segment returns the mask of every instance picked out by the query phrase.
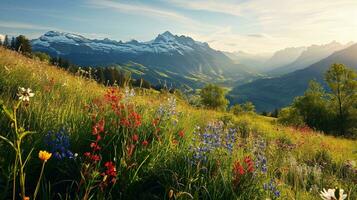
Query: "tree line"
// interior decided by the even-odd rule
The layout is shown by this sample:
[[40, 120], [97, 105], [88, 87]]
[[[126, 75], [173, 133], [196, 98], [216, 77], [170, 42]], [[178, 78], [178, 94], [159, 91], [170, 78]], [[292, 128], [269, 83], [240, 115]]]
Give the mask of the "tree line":
[[333, 64], [327, 71], [325, 74], [325, 82], [328, 87], [327, 91], [317, 82], [313, 80], [309, 83], [309, 87], [305, 92], [303, 96], [296, 97], [293, 102], [289, 107], [284, 108], [280, 111], [278, 120], [283, 124], [297, 126], [309, 126], [310, 128], [334, 135], [343, 136], [357, 137], [357, 75], [354, 70], [342, 64]]
[[8, 35], [5, 35], [4, 40], [2, 42], [0, 38], [0, 45], [1, 45], [6, 48], [9, 49], [20, 52], [27, 55], [30, 55], [32, 51], [31, 47], [30, 42], [24, 35], [20, 35], [16, 37], [11, 37], [11, 40]]

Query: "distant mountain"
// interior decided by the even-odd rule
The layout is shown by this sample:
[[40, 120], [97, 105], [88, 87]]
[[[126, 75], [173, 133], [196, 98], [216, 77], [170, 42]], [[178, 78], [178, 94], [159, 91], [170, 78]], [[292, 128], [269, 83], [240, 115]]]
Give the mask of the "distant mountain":
[[305, 51], [306, 47], [292, 47], [288, 48], [275, 52], [273, 56], [264, 63], [263, 62], [264, 71], [267, 72], [272, 70], [286, 65], [289, 64], [295, 60], [300, 56], [303, 51]]
[[248, 70], [259, 72], [263, 71], [263, 65], [272, 55], [267, 53], [265, 54], [253, 54], [247, 53], [243, 51], [239, 51], [235, 52], [225, 52], [223, 53], [235, 62], [235, 63], [240, 64], [247, 67], [245, 68]]
[[301, 54], [295, 61], [284, 66], [279, 67], [273, 70], [268, 73], [270, 75], [280, 75], [292, 72], [301, 69], [305, 68], [315, 63], [337, 51], [347, 48], [347, 47], [352, 45], [354, 43], [349, 43], [344, 45], [336, 42], [335, 41], [328, 44], [322, 45], [313, 45], [309, 47], [304, 51]]
[[[130, 66], [129, 70], [137, 72], [136, 66], [143, 66], [151, 72], [156, 71], [163, 76], [151, 76], [146, 72], [134, 73], [135, 78], [140, 77], [151, 80], [154, 83], [160, 83], [166, 81], [177, 85], [189, 83], [193, 87], [199, 87], [208, 82], [222, 82], [229, 83], [238, 80], [243, 80], [247, 77], [253, 76], [221, 52], [213, 49], [206, 43], [196, 41], [189, 37], [185, 36], [177, 36], [167, 31], [159, 35], [153, 40], [146, 42], [141, 42], [134, 40], [128, 42], [116, 41], [108, 39], [99, 40], [86, 38], [80, 35], [53, 31], [49, 31], [37, 39], [31, 41], [33, 51], [40, 51], [45, 52], [53, 56], [59, 56], [67, 59], [76, 64], [83, 66], [92, 66], [96, 67], [101, 66], [124, 65], [126, 69]], [[137, 63], [134, 65], [127, 63]], [[191, 80], [195, 80], [193, 85]]]
[[251, 101], [255, 104], [258, 111], [271, 111], [276, 108], [286, 106], [291, 103], [294, 97], [302, 95], [307, 88], [310, 80], [314, 79], [326, 86], [324, 83], [324, 74], [333, 63], [342, 63], [356, 70], [357, 70], [357, 43], [347, 48], [339, 51], [304, 69], [293, 72], [279, 77], [273, 78], [261, 79], [236, 87], [229, 92], [229, 97], [232, 103], [248, 101]]

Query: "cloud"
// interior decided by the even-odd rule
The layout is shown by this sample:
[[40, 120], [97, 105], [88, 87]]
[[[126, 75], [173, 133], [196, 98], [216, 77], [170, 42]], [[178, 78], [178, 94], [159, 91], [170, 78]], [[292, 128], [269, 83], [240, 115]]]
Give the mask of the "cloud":
[[118, 12], [129, 14], [141, 15], [155, 18], [161, 20], [166, 20], [175, 23], [179, 23], [183, 25], [188, 28], [193, 29], [199, 30], [200, 29], [204, 30], [217, 29], [219, 28], [219, 26], [213, 25], [203, 22], [195, 20], [182, 14], [175, 11], [152, 6], [146, 4], [140, 3], [126, 3], [116, 2], [109, 0], [103, 0], [99, 1], [95, 0], [89, 0], [88, 5], [93, 8], [100, 9], [111, 9]]
[[186, 23], [187, 22], [192, 22], [192, 20], [180, 14], [175, 12], [157, 8], [143, 4], [133, 4], [116, 2], [108, 0], [104, 0], [98, 1], [94, 0], [90, 0], [89, 3], [92, 7], [100, 9], [112, 9], [116, 11], [127, 13], [129, 14], [142, 15], [154, 17], [166, 18], [180, 22]]
[[170, 3], [180, 7], [182, 8], [194, 10], [208, 11], [213, 12], [222, 13], [235, 16], [242, 16], [243, 12], [244, 6], [240, 5], [243, 4], [238, 2], [240, 1], [232, 2], [228, 2], [209, 0], [197, 0], [193, 1], [189, 0], [169, 0]]
[[0, 21], [0, 27], [13, 29], [17, 29], [34, 30], [58, 30], [57, 28], [53, 27], [44, 26], [35, 24], [19, 22], [9, 21]]
[[248, 38], [249, 37], [262, 38], [267, 37], [263, 34], [247, 34]]
[[[206, 12], [201, 14], [203, 15], [212, 12], [236, 17], [240, 21], [230, 30], [224, 34], [211, 35], [210, 40], [214, 40], [217, 42], [209, 44], [226, 50], [232, 49], [228, 44], [234, 41], [242, 48], [247, 48], [252, 51], [267, 50], [272, 51], [289, 46], [296, 46], [327, 43], [333, 40], [337, 40], [341, 42], [345, 42], [356, 39], [357, 31], [357, 0], [329, 0], [319, 1], [297, 0], [280, 1], [272, 0], [249, 0], [245, 1], [239, 0], [216, 1], [210, 0], [206, 1], [200, 0], [195, 1], [187, 0], [170, 0], [170, 3], [182, 9]], [[246, 31], [253, 32], [247, 34]]]

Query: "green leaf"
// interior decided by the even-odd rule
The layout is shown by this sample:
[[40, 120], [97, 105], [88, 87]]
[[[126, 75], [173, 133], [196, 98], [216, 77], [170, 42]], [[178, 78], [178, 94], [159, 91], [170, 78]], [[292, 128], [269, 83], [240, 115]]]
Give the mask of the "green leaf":
[[21, 134], [19, 139], [21, 140], [26, 136], [30, 134], [36, 133], [33, 131], [26, 131]]
[[0, 134], [0, 139], [4, 140], [6, 142], [12, 146], [14, 148], [15, 148], [14, 144], [8, 139], [5, 137], [1, 135]]

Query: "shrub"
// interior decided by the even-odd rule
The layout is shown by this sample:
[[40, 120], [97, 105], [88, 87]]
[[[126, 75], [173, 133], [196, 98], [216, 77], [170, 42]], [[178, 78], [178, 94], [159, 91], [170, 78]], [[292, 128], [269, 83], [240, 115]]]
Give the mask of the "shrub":
[[278, 122], [284, 125], [299, 127], [301, 127], [305, 125], [304, 121], [302, 117], [295, 108], [291, 107], [286, 107], [288, 108], [283, 108], [279, 113], [278, 118]]
[[217, 85], [209, 84], [203, 88], [200, 92], [201, 101], [202, 105], [208, 108], [210, 108], [220, 110], [225, 110], [229, 102], [226, 98], [225, 96], [226, 92], [227, 91]]

